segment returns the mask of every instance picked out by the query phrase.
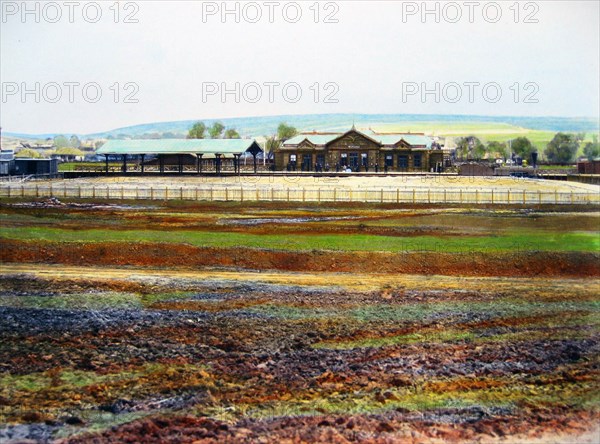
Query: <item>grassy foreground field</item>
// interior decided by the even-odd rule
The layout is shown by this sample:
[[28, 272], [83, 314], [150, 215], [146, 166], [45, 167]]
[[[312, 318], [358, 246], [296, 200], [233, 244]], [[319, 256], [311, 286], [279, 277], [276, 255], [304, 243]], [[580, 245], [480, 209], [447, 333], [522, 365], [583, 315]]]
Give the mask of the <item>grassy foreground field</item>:
[[4, 201], [0, 203], [0, 441], [123, 442], [375, 442], [442, 443], [597, 442], [599, 412], [600, 277], [600, 214], [595, 207], [501, 208], [339, 204], [132, 202]]

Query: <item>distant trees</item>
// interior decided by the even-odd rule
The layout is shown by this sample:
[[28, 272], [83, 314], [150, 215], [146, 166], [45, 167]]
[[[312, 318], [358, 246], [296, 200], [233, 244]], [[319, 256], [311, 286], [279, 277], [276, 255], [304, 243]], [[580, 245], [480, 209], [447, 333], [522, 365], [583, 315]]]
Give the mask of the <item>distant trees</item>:
[[553, 163], [567, 163], [573, 161], [576, 154], [579, 148], [580, 140], [580, 136], [558, 132], [548, 144], [545, 150], [546, 159]]
[[456, 157], [460, 159], [465, 159], [480, 160], [485, 157], [486, 149], [485, 145], [478, 138], [474, 136], [469, 136], [465, 137], [462, 137], [456, 140]]
[[205, 137], [206, 125], [202, 122], [196, 122], [189, 131], [188, 134], [187, 138], [190, 139], [204, 139]]
[[525, 160], [529, 159], [534, 151], [536, 151], [533, 145], [530, 140], [525, 137], [519, 137], [511, 141], [510, 145], [513, 153], [514, 153], [520, 157]]
[[208, 129], [210, 138], [212, 139], [216, 139], [221, 138], [222, 135], [225, 128], [225, 126], [220, 122], [214, 122], [212, 126]]
[[274, 155], [274, 152], [281, 146], [281, 142], [276, 135], [271, 135], [273, 136], [265, 136], [266, 140], [265, 145], [265, 151], [267, 154], [268, 159], [272, 159]]
[[206, 132], [208, 132], [208, 137], [212, 139], [240, 139], [241, 137], [237, 130], [234, 128], [227, 128], [220, 122], [214, 122], [211, 126], [207, 128], [204, 122], [196, 122], [189, 131], [187, 137], [189, 139], [202, 139], [206, 138]]
[[298, 133], [297, 129], [295, 127], [288, 125], [284, 122], [283, 122], [278, 126], [277, 137], [278, 135], [278, 140], [282, 143], [289, 139], [290, 139], [297, 135]]
[[241, 138], [239, 134], [234, 128], [229, 128], [231, 129], [227, 129], [224, 134], [224, 139], [239, 139]]
[[594, 134], [593, 138], [593, 142], [589, 142], [584, 146], [583, 151], [585, 157], [590, 161], [600, 156], [600, 144], [598, 141], [598, 136]]
[[292, 138], [298, 134], [298, 130], [294, 127], [284, 122], [279, 124], [277, 130], [277, 134], [269, 136], [265, 136], [265, 151], [269, 159], [272, 159], [276, 150], [287, 140]]
[[81, 142], [77, 135], [72, 135], [70, 138], [69, 142], [69, 146], [73, 148], [78, 148], [81, 146]]
[[56, 148], [70, 147], [70, 142], [64, 135], [54, 136], [53, 142], [54, 146], [58, 147]]
[[490, 156], [499, 156], [505, 160], [509, 158], [511, 154], [506, 143], [502, 142], [494, 141], [490, 141], [487, 145], [486, 149]]

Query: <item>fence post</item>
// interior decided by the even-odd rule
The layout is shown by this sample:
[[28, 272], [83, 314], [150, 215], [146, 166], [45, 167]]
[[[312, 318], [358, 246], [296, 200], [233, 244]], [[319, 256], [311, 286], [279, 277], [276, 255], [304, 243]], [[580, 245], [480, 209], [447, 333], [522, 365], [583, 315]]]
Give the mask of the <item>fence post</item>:
[[322, 189], [318, 188], [318, 193], [317, 200], [320, 204], [321, 200], [321, 190]]
[[95, 199], [96, 195], [96, 188], [94, 184], [92, 187], [92, 198]]
[[507, 199], [507, 203], [510, 204], [511, 202], [510, 189], [508, 190]]
[[225, 188], [225, 201], [227, 202], [229, 199], [228, 192], [228, 188]]
[[494, 204], [494, 190], [492, 187], [491, 194], [491, 203]]
[[259, 199], [259, 190], [257, 186], [256, 191], [256, 200], [258, 203]]
[[121, 200], [124, 200], [124, 186], [122, 186], [121, 189]]
[[541, 204], [542, 202], [541, 196], [541, 192], [542, 191], [538, 190], [538, 204]]
[[351, 188], [349, 191], [349, 202], [352, 202], [353, 200], [353, 193]]
[[81, 192], [81, 186], [79, 183], [78, 188], [78, 198], [80, 199], [82, 197]]
[[7, 188], [7, 197], [9, 197], [10, 199], [11, 195], [11, 188], [12, 188], [10, 184], [9, 184]]
[[400, 192], [399, 188], [397, 188], [396, 197], [396, 203], [399, 203], [400, 201]]
[[37, 183], [36, 186], [36, 198], [39, 197], [39, 187]]
[[444, 189], [444, 202], [446, 205], [447, 201], [447, 191], [448, 190]]
[[109, 186], [107, 186], [106, 189], [106, 199], [109, 199], [110, 197], [110, 193]]
[[180, 200], [183, 201], [183, 187], [180, 187]]
[[416, 191], [413, 187], [412, 194], [412, 202], [414, 205], [416, 198]]
[[428, 189], [428, 203], [431, 204], [431, 189]]
[[275, 201], [274, 200], [274, 189], [272, 186], [271, 191], [271, 202]]
[[464, 203], [463, 202], [463, 191], [461, 187], [460, 192], [460, 196], [459, 201], [460, 199], [460, 204]]
[[337, 188], [334, 188], [333, 193], [333, 201], [336, 202], [337, 198]]
[[573, 191], [571, 191], [570, 196], [570, 201], [572, 205], [574, 202], [574, 198]]
[[558, 193], [556, 188], [555, 191], [555, 204], [558, 204]]
[[290, 200], [290, 190], [288, 187], [287, 192], [287, 202], [291, 201]]
[[384, 191], [382, 187], [381, 192], [381, 196], [380, 194], [381, 200], [380, 198], [382, 204], [384, 201]]
[[64, 184], [63, 195], [64, 198], [68, 197], [67, 196], [67, 189], [66, 184]]
[[240, 190], [240, 202], [244, 203], [243, 202], [244, 200], [243, 193], [243, 187], [241, 187]]
[[523, 204], [526, 204], [526, 191], [524, 190], [522, 191], [523, 197]]
[[305, 189], [303, 186], [302, 191], [302, 201], [305, 202]]
[[138, 200], [139, 200], [139, 189], [136, 185], [135, 190], [135, 199]]
[[211, 202], [214, 201], [214, 190], [212, 186], [211, 185], [210, 192], [210, 200]]
[[152, 185], [150, 188], [150, 199], [153, 200], [154, 200], [154, 191]]
[[21, 197], [24, 197], [25, 193], [24, 192], [24, 185], [21, 185]]
[[168, 187], [165, 187], [165, 200], [168, 200]]

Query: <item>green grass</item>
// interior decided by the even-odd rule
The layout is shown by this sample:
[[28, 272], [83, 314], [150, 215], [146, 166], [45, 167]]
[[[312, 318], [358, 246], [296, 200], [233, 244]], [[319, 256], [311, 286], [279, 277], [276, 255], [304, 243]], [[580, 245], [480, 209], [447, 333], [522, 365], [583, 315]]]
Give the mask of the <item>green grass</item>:
[[[86, 170], [93, 169], [91, 170], [101, 169], [103, 170], [106, 166], [105, 162], [67, 162], [59, 164], [59, 172], [69, 172], [81, 170]], [[123, 165], [121, 163], [109, 162], [109, 168], [119, 168]]]
[[322, 250], [357, 251], [383, 251], [388, 252], [419, 251], [455, 253], [490, 252], [546, 251], [573, 251], [596, 252], [600, 251], [600, 239], [597, 233], [584, 232], [511, 234], [497, 236], [457, 237], [418, 236], [414, 237], [392, 237], [372, 235], [261, 235], [230, 232], [126, 230], [122, 231], [94, 229], [90, 230], [70, 230], [42, 227], [0, 227], [0, 237], [21, 240], [68, 242], [142, 242], [187, 244], [200, 247], [242, 247], [264, 249], [301, 251]]

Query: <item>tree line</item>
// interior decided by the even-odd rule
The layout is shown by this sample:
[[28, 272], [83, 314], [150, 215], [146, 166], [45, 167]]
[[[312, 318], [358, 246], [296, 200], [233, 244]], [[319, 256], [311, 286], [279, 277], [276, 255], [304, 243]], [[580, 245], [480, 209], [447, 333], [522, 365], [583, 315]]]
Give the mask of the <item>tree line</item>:
[[[469, 136], [456, 139], [456, 158], [463, 160], [481, 160], [487, 157], [499, 156], [504, 159], [509, 159], [514, 154], [525, 160], [530, 160], [532, 153], [539, 151], [527, 137], [521, 137], [505, 142], [491, 141], [485, 144], [475, 136]], [[543, 152], [545, 159], [548, 163], [563, 164], [573, 162], [585, 138], [585, 134], [581, 133], [575, 134], [558, 132], [546, 146]], [[587, 142], [583, 147], [583, 154], [589, 161], [600, 156], [600, 146], [597, 135], [593, 135], [593, 142]]]
[[207, 138], [214, 139], [240, 139], [241, 137], [235, 128], [227, 128], [219, 121], [215, 122], [208, 128], [204, 122], [196, 122], [189, 131], [187, 137], [189, 139], [203, 139]]

